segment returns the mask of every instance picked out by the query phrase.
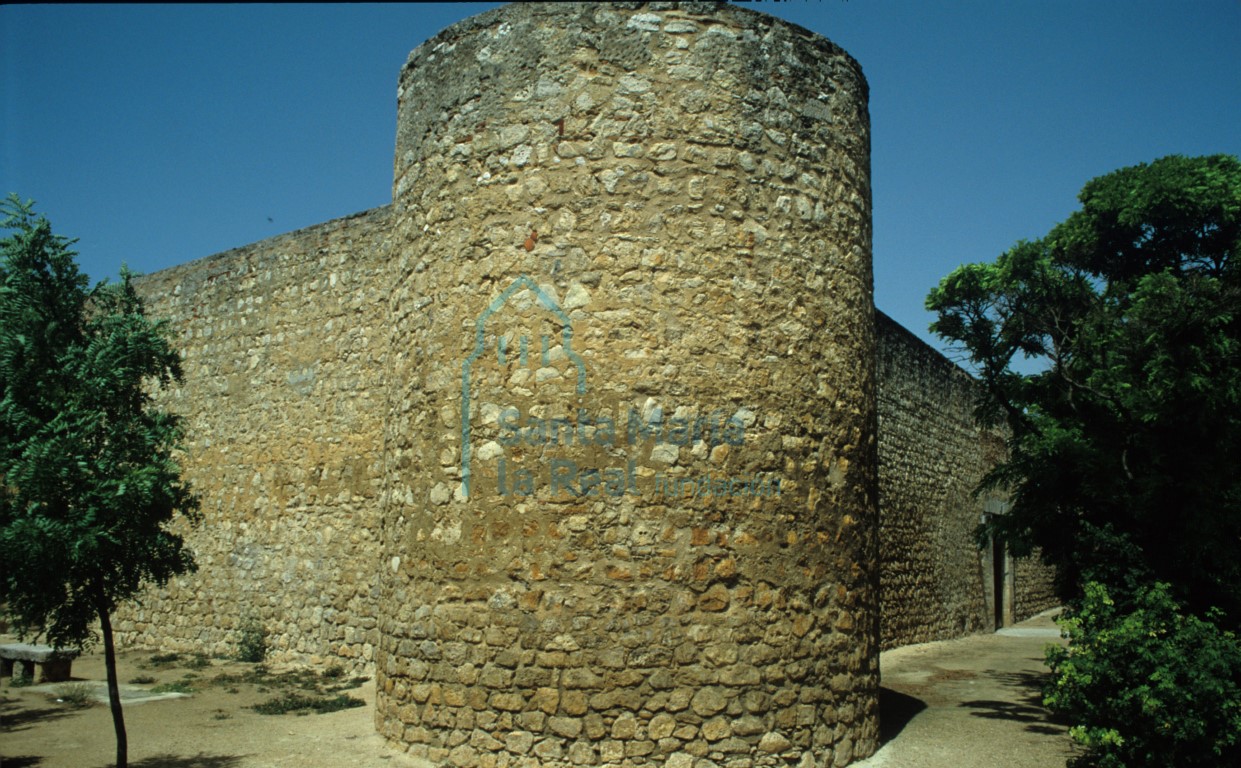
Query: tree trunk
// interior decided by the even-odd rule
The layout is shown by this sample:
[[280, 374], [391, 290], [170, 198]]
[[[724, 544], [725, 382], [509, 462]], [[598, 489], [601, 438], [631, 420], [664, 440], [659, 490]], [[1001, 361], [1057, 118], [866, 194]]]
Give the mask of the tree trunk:
[[105, 660], [110, 706], [116, 737], [116, 757], [115, 768], [127, 768], [127, 738], [122, 711], [116, 665], [116, 657], [111, 624], [106, 601], [101, 598], [97, 606], [105, 648]]

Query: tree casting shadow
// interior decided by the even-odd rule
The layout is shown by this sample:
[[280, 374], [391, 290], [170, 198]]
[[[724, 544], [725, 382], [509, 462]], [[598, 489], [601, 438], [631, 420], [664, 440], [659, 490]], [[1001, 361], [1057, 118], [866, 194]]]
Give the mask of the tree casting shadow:
[[[36, 722], [53, 720], [62, 718], [74, 713], [72, 709], [65, 707], [23, 707], [18, 699], [0, 698], [0, 731], [9, 732], [28, 729]], [[15, 760], [19, 758], [5, 758], [4, 764], [7, 768], [10, 760]]]
[[1067, 726], [1067, 722], [1052, 713], [1043, 706], [1043, 687], [1047, 678], [1046, 673], [1016, 672], [1000, 672], [989, 670], [983, 674], [1016, 691], [1015, 701], [993, 700], [976, 700], [960, 702], [959, 706], [975, 709], [970, 715], [983, 718], [1008, 720], [1025, 724], [1025, 730], [1036, 733], [1049, 734], [1063, 733]]
[[[201, 753], [194, 756], [180, 756], [169, 754], [151, 756], [137, 761], [130, 760], [128, 764], [132, 768], [235, 768], [241, 764], [242, 755], [206, 755]], [[112, 763], [107, 763], [108, 768], [112, 768]]]

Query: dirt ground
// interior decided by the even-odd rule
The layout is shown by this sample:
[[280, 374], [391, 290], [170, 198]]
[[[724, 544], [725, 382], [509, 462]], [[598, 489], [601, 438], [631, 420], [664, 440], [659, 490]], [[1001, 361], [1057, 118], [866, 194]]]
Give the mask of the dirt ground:
[[1043, 662], [1046, 645], [1062, 642], [1051, 611], [995, 633], [903, 647], [881, 653], [881, 750], [850, 768], [1061, 768], [1069, 757], [1078, 754], [1067, 732], [1067, 725], [1054, 719], [1042, 705], [1041, 687], [1049, 671]]
[[[283, 675], [276, 668], [266, 675], [254, 675], [255, 664], [183, 656], [172, 662], [152, 663], [153, 652], [121, 652], [117, 665], [122, 688], [129, 747], [129, 766], [136, 768], [415, 768], [418, 764], [402, 752], [389, 748], [373, 729], [374, 680], [338, 692], [332, 689], [359, 683], [345, 676]], [[0, 681], [0, 768], [101, 768], [114, 765], [115, 737], [109, 707], [101, 703], [79, 709], [57, 701], [58, 695], [91, 682], [106, 700], [105, 671], [101, 652], [74, 661], [72, 682], [15, 688], [10, 680]], [[265, 715], [249, 708], [289, 693], [322, 700], [343, 694], [365, 701], [365, 706], [325, 713]], [[170, 698], [145, 697], [162, 686], [192, 688], [190, 695]], [[128, 680], [153, 678], [153, 682], [126, 686]]]
[[[143, 682], [128, 686], [125, 720], [128, 728], [130, 765], [137, 768], [422, 768], [428, 765], [390, 747], [373, 731], [374, 682], [304, 673], [255, 675], [253, 664], [182, 656], [162, 663], [150, 652], [122, 652], [119, 662], [119, 680]], [[1047, 614], [999, 633], [885, 651], [881, 658], [884, 745], [876, 755], [853, 765], [862, 768], [1060, 768], [1073, 751], [1064, 725], [1051, 720], [1040, 704], [1043, 647], [1057, 640], [1055, 626]], [[62, 684], [15, 687], [7, 680], [0, 682], [0, 768], [102, 768], [113, 765], [115, 740], [108, 706], [100, 704], [78, 709], [56, 700], [67, 691]], [[292, 692], [323, 700], [340, 695], [364, 700], [365, 706], [322, 714], [260, 714], [249, 707]], [[79, 658], [73, 665], [74, 680], [101, 688], [105, 675], [101, 653]], [[160, 687], [191, 687], [190, 696], [151, 698]]]

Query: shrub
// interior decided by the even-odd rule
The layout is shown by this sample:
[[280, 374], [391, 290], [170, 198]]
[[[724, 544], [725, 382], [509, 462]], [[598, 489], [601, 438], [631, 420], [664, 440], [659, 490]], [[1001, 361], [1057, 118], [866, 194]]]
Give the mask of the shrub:
[[189, 694], [195, 692], [189, 680], [180, 680], [161, 684], [152, 688], [151, 692], [155, 694], [174, 693], [178, 693]]
[[1081, 604], [1059, 621], [1070, 640], [1069, 648], [1049, 647], [1046, 659], [1054, 674], [1045, 691], [1045, 705], [1074, 722], [1070, 732], [1087, 752], [1070, 763], [1075, 768], [1139, 768], [1177, 766], [1232, 768], [1241, 764], [1241, 644], [1233, 633], [1217, 627], [1218, 611], [1204, 618], [1184, 614], [1164, 583], [1138, 588], [1122, 609], [1101, 583], [1086, 583]]
[[261, 624], [254, 620], [249, 620], [243, 624], [239, 641], [237, 659], [244, 662], [259, 663], [265, 660], [267, 653], [267, 633]]
[[192, 669], [203, 669], [211, 666], [211, 661], [205, 654], [197, 653], [184, 663], [186, 667]]
[[58, 702], [65, 704], [73, 708], [84, 708], [92, 706], [96, 703], [93, 689], [89, 684], [78, 682], [58, 685], [54, 690]]
[[312, 712], [321, 714], [356, 707], [365, 706], [365, 701], [343, 694], [328, 698], [309, 696], [293, 692], [287, 692], [285, 694], [253, 706], [254, 710], [262, 714], [274, 715], [291, 713], [304, 714]]

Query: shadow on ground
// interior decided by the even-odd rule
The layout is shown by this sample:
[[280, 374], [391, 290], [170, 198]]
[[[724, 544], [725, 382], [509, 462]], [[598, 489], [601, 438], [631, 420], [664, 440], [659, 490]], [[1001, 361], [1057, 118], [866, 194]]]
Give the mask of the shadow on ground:
[[927, 708], [927, 704], [919, 699], [882, 686], [879, 693], [880, 727], [880, 746], [894, 739], [915, 716]]
[[981, 700], [963, 701], [959, 706], [973, 709], [972, 716], [993, 719], [1001, 719], [1024, 723], [1027, 731], [1046, 734], [1062, 734], [1067, 726], [1064, 721], [1048, 711], [1043, 705], [1043, 688], [1049, 677], [1044, 673], [1018, 672], [1002, 672], [988, 670], [981, 673], [1002, 685], [1016, 690], [1015, 701]]
[[[27, 729], [36, 721], [47, 721], [62, 718], [74, 713], [73, 710], [63, 706], [57, 707], [23, 707], [19, 699], [0, 698], [0, 731], [8, 732]], [[8, 766], [10, 761], [19, 759], [6, 757], [4, 765]]]
[[[128, 760], [128, 768], [235, 768], [241, 764], [242, 756], [234, 755], [206, 755], [201, 753], [194, 756], [180, 756], [169, 754], [152, 756], [139, 760]], [[107, 762], [103, 768], [111, 768], [115, 763]], [[7, 758], [3, 768], [8, 768]]]
[[7, 757], [0, 754], [0, 764], [7, 768], [36, 768], [42, 761], [42, 757], [32, 756], [27, 756]]
[[135, 762], [130, 762], [131, 768], [229, 768], [240, 765], [241, 756], [231, 755], [206, 755], [200, 754], [192, 757], [165, 755], [154, 756]]

